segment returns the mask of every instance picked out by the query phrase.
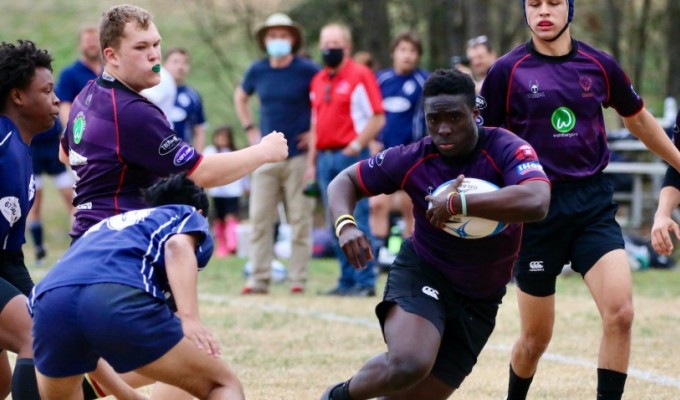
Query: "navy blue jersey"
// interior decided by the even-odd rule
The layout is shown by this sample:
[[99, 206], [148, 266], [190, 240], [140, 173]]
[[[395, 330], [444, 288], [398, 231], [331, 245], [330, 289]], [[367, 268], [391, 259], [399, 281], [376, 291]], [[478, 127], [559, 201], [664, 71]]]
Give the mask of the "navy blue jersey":
[[177, 94], [175, 102], [175, 106], [171, 113], [170, 118], [173, 124], [173, 129], [182, 140], [190, 143], [193, 139], [193, 131], [195, 126], [204, 124], [206, 122], [201, 97], [193, 88], [184, 85], [177, 87]]
[[241, 84], [242, 88], [248, 95], [257, 94], [260, 101], [260, 128], [262, 135], [266, 135], [275, 130], [283, 133], [288, 141], [289, 158], [299, 155], [302, 150], [298, 148], [298, 135], [310, 130], [311, 114], [311, 106], [309, 94], [311, 80], [320, 68], [309, 60], [296, 56], [286, 68], [272, 68], [267, 58], [255, 62], [249, 67]]
[[429, 75], [426, 71], [419, 68], [405, 75], [399, 75], [392, 69], [385, 70], [378, 72], [377, 79], [383, 99], [383, 106], [386, 118], [386, 124], [380, 132], [377, 139], [383, 143], [385, 148], [409, 144], [423, 137], [425, 130], [425, 123], [422, 99], [422, 92], [423, 86]]
[[505, 127], [530, 143], [536, 150], [547, 175], [553, 181], [566, 181], [585, 178], [601, 172], [606, 166], [610, 157], [607, 142], [602, 107], [613, 107], [622, 117], [630, 117], [641, 111], [644, 105], [642, 100], [633, 89], [630, 80], [612, 57], [601, 51], [573, 39], [571, 53], [560, 57], [547, 57], [536, 52], [530, 41], [517, 47], [496, 61], [488, 73], [478, 98], [484, 125]]
[[195, 251], [199, 270], [207, 265], [213, 250], [207, 219], [198, 213], [194, 207], [183, 205], [169, 205], [132, 211], [105, 219], [92, 227], [74, 244], [36, 286], [31, 296], [31, 302], [48, 290], [64, 286], [97, 284], [102, 283], [116, 283], [140, 289], [160, 299], [165, 299], [164, 293], [169, 289], [165, 263], [164, 246], [168, 239], [175, 234], [199, 234], [200, 238]]
[[76, 97], [88, 82], [97, 78], [97, 73], [93, 71], [80, 60], [77, 60], [71, 65], [65, 68], [60, 74], [55, 87], [55, 93], [60, 100], [66, 102], [73, 102]]
[[412, 198], [415, 224], [412, 240], [416, 254], [424, 260], [438, 269], [448, 277], [453, 288], [465, 296], [480, 299], [493, 297], [499, 294], [510, 279], [510, 274], [519, 249], [521, 234], [521, 224], [511, 224], [502, 232], [494, 236], [472, 240], [457, 238], [431, 225], [426, 216], [427, 204], [425, 197], [442, 184], [462, 174], [467, 177], [482, 179], [501, 187], [518, 184], [531, 179], [547, 180], [535, 152], [526, 142], [505, 129], [480, 127], [479, 141], [474, 153], [463, 161], [457, 162], [442, 157], [429, 136], [407, 146], [399, 146], [386, 150], [359, 164], [358, 176], [365, 192], [371, 195], [389, 194], [402, 189]]
[[27, 216], [34, 200], [35, 189], [30, 148], [23, 140], [18, 129], [10, 119], [0, 114], [0, 210], [2, 214], [0, 218], [0, 249], [4, 250], [19, 251], [25, 241], [25, 229]]
[[149, 187], [159, 178], [183, 172], [191, 173], [202, 157], [192, 146], [178, 137], [159, 108], [144, 97], [128, 88], [105, 72], [100, 78], [87, 84], [72, 104], [66, 129], [60, 144], [68, 153], [70, 165], [76, 177], [74, 204], [76, 208], [75, 219], [71, 232], [71, 236], [78, 237], [90, 227], [103, 219], [119, 213], [142, 208], [146, 206], [141, 197], [141, 190]]

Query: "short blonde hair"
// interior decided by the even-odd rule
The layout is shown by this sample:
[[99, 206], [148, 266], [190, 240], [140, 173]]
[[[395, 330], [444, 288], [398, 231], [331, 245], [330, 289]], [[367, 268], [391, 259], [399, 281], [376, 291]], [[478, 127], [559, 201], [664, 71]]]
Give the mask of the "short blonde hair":
[[333, 22], [325, 25], [321, 28], [320, 32], [322, 32], [327, 29], [330, 28], [336, 28], [342, 31], [343, 35], [344, 35], [347, 42], [347, 45], [351, 46], [352, 44], [352, 35], [350, 30], [348, 26], [345, 24], [337, 22]]
[[123, 4], [112, 7], [102, 14], [99, 26], [100, 44], [102, 51], [107, 48], [118, 49], [122, 38], [124, 34], [124, 28], [128, 22], [137, 22], [138, 26], [146, 30], [152, 21], [152, 17], [149, 12], [137, 6], [127, 4]]

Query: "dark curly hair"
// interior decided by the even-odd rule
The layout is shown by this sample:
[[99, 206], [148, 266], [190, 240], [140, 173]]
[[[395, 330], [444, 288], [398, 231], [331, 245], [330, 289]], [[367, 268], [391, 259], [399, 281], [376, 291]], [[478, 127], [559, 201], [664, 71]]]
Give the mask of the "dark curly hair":
[[16, 45], [11, 43], [3, 42], [0, 45], [0, 111], [4, 111], [7, 99], [11, 90], [16, 88], [21, 89], [26, 89], [30, 84], [35, 75], [36, 68], [46, 68], [52, 71], [52, 64], [53, 59], [49, 53], [45, 50], [38, 49], [32, 41], [26, 40], [18, 40]]
[[203, 211], [203, 215], [207, 217], [209, 210], [209, 202], [208, 197], [202, 187], [198, 186], [191, 180], [187, 177], [186, 173], [181, 173], [160, 180], [147, 189], [142, 191], [144, 199], [148, 205], [153, 207], [165, 205], [178, 204], [189, 205]]
[[475, 85], [471, 77], [467, 74], [454, 69], [436, 69], [426, 81], [423, 88], [423, 96], [426, 98], [441, 95], [464, 95], [466, 103], [470, 108], [476, 107], [476, 98]]

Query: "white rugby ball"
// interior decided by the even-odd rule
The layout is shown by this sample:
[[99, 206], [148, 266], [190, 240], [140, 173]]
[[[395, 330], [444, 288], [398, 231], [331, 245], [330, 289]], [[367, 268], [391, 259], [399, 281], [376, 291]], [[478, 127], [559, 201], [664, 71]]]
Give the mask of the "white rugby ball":
[[[465, 239], [475, 239], [487, 237], [495, 235], [501, 232], [507, 227], [507, 223], [471, 216], [465, 216], [461, 214], [457, 214], [452, 216], [442, 230], [454, 236]], [[500, 188], [492, 183], [481, 179], [465, 177], [457, 192], [468, 194], [492, 192]], [[434, 196], [438, 195], [448, 187], [455, 180], [451, 180], [440, 185], [432, 194]]]

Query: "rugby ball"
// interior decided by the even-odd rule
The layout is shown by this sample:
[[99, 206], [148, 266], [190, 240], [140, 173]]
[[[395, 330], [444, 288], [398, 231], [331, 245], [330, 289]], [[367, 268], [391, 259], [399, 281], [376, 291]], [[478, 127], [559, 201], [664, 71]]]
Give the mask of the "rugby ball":
[[[461, 214], [457, 214], [452, 216], [442, 229], [453, 236], [465, 239], [477, 239], [492, 236], [501, 232], [507, 227], [507, 223], [471, 216], [465, 216]], [[492, 183], [481, 179], [465, 177], [457, 192], [468, 194], [492, 192], [500, 188]], [[440, 185], [431, 195], [435, 196], [446, 190], [446, 188], [455, 180], [450, 180]]]

